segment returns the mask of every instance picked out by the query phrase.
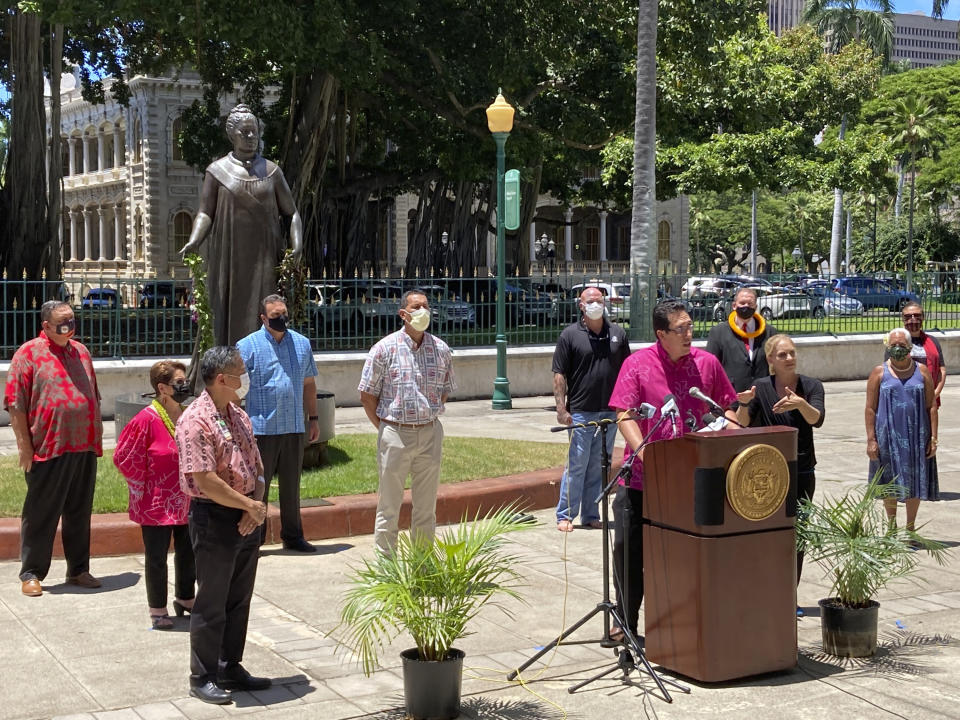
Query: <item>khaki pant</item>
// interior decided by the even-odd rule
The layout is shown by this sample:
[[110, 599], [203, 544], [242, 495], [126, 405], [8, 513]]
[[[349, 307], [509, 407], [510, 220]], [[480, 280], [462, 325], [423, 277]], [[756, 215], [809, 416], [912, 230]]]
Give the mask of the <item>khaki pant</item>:
[[384, 552], [390, 552], [395, 546], [398, 534], [398, 521], [407, 475], [411, 476], [412, 511], [411, 524], [411, 536], [433, 541], [436, 523], [436, 498], [439, 480], [442, 451], [443, 428], [438, 420], [430, 424], [417, 427], [402, 427], [381, 422], [378, 435], [379, 493], [374, 538], [377, 548]]

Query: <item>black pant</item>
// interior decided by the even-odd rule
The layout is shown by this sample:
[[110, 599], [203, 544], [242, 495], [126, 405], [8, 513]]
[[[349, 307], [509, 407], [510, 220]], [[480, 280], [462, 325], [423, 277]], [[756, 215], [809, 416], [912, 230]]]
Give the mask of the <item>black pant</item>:
[[[642, 508], [643, 491], [620, 486], [615, 495], [612, 507], [614, 518], [614, 538], [613, 553], [617, 603], [627, 625], [633, 633], [637, 635], [639, 612], [644, 593], [643, 561]], [[626, 563], [626, 586], [624, 585], [625, 559]], [[623, 592], [626, 587], [626, 599]]]
[[[797, 477], [798, 484], [797, 491], [798, 502], [804, 498], [812, 500], [815, 489], [815, 470], [798, 472]], [[804, 554], [798, 548], [796, 556], [796, 568], [797, 586], [799, 586], [801, 576]], [[801, 519], [799, 510], [797, 520]]]
[[145, 552], [145, 581], [149, 608], [166, 608], [168, 584], [167, 559], [172, 535], [174, 547], [175, 597], [181, 600], [191, 600], [194, 596], [196, 575], [193, 551], [187, 525], [164, 525], [160, 526], [142, 525], [141, 529]]
[[191, 685], [198, 686], [216, 680], [219, 663], [239, 663], [243, 658], [250, 604], [253, 592], [259, 555], [259, 534], [255, 531], [246, 536], [241, 536], [237, 528], [244, 511], [194, 499], [191, 503], [189, 514], [189, 530], [194, 552], [198, 585], [196, 597], [191, 614], [190, 634], [191, 656]]
[[21, 517], [21, 581], [35, 578], [42, 581], [49, 571], [58, 522], [62, 521], [61, 537], [67, 566], [67, 578], [89, 571], [90, 524], [96, 476], [97, 458], [95, 452], [65, 453], [50, 460], [33, 463], [31, 470], [25, 473], [27, 489]]
[[[278, 475], [279, 499], [281, 518], [281, 539], [286, 542], [300, 540], [303, 536], [300, 513], [300, 481], [303, 459], [304, 438], [302, 432], [277, 435], [258, 435], [256, 439], [264, 469], [265, 486], [263, 500], [267, 501], [273, 475]], [[261, 545], [266, 537], [266, 522], [261, 528]]]

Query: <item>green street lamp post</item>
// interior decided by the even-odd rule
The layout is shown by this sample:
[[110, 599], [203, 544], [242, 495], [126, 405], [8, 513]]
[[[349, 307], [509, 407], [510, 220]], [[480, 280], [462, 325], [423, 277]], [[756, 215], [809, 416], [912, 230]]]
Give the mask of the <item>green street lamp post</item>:
[[514, 109], [505, 99], [499, 89], [497, 98], [486, 110], [488, 127], [494, 138], [497, 150], [497, 202], [496, 206], [497, 226], [497, 237], [496, 246], [497, 268], [496, 333], [497, 364], [492, 403], [493, 409], [512, 409], [512, 403], [507, 375], [507, 341], [505, 330], [505, 217], [504, 209], [505, 199], [505, 145], [513, 125]]

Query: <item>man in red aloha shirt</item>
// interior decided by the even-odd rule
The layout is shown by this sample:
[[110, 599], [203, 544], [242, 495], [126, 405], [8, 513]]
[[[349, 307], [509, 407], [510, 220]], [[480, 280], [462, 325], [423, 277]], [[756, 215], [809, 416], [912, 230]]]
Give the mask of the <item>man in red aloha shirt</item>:
[[90, 523], [98, 457], [102, 455], [102, 429], [100, 398], [91, 357], [85, 346], [73, 339], [75, 332], [74, 314], [69, 304], [52, 299], [41, 306], [42, 332], [19, 348], [12, 358], [5, 388], [4, 404], [9, 413], [19, 452], [19, 465], [25, 472], [27, 490], [21, 517], [21, 579], [23, 595], [42, 596], [41, 583], [49, 570], [58, 521], [62, 521], [62, 540], [67, 567], [66, 583], [95, 589], [102, 584], [89, 573]]

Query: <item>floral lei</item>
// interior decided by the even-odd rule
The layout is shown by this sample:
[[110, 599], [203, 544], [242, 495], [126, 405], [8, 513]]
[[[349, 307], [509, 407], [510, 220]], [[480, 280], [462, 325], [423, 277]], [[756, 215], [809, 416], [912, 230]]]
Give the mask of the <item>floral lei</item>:
[[158, 399], [153, 399], [150, 406], [157, 412], [166, 428], [173, 438], [175, 434], [175, 426], [165, 409]]
[[760, 313], [754, 313], [753, 317], [757, 322], [757, 329], [750, 333], [742, 331], [735, 319], [737, 316], [735, 311], [730, 313], [728, 320], [728, 324], [735, 334], [744, 339], [753, 339], [761, 335], [765, 330], [765, 319]]

